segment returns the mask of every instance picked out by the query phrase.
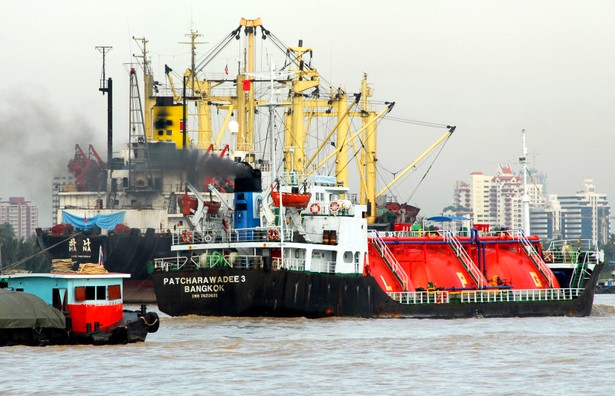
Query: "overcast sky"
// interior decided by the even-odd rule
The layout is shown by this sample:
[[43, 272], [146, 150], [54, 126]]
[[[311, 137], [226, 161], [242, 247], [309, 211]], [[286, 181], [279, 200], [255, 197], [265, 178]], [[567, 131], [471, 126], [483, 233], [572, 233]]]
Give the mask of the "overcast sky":
[[[262, 18], [264, 26], [289, 45], [296, 45], [298, 38], [314, 50], [314, 63], [326, 80], [356, 93], [363, 73], [368, 73], [375, 99], [397, 102], [391, 116], [458, 126], [421, 186], [416, 188], [427, 168], [423, 166], [395, 190], [399, 198], [422, 208], [422, 215], [434, 215], [451, 203], [455, 180], [468, 180], [472, 171], [495, 174], [499, 163], [510, 163], [517, 168], [522, 146], [521, 129], [526, 129], [530, 165], [547, 174], [548, 193], [569, 194], [578, 190], [584, 178], [593, 178], [597, 190], [615, 198], [614, 166], [615, 44], [615, 1], [493, 1], [330, 1], [115, 1], [93, 2], [73, 1], [4, 1], [0, 16], [1, 69], [0, 88], [1, 177], [0, 197], [23, 196], [40, 207], [40, 225], [50, 225], [51, 176], [64, 170], [77, 142], [84, 147], [91, 143], [106, 156], [106, 99], [98, 91], [103, 56], [93, 48], [98, 45], [114, 46], [107, 58], [107, 75], [114, 79], [116, 149], [127, 140], [128, 65], [139, 50], [132, 37], [147, 37], [156, 79], [164, 80], [164, 63], [183, 71], [189, 64], [189, 47], [180, 43], [193, 25], [210, 45], [200, 49], [203, 53], [238, 26], [240, 18]], [[379, 128], [379, 165], [394, 172], [404, 167], [442, 134], [442, 130], [383, 120]]]

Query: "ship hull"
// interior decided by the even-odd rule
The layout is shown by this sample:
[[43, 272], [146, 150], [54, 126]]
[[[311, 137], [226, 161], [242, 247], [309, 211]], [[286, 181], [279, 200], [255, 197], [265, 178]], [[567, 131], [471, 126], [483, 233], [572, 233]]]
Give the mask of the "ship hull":
[[585, 290], [575, 299], [514, 302], [402, 304], [394, 300], [380, 288], [372, 276], [343, 276], [329, 274], [236, 269], [224, 269], [189, 269], [169, 272], [159, 271], [152, 273], [159, 309], [170, 316], [196, 315], [215, 316], [255, 316], [320, 318], [330, 316], [380, 318], [400, 317], [409, 318], [438, 318], [503, 317], [577, 316], [587, 316], [591, 313], [595, 287], [600, 268], [596, 269], [588, 281]]

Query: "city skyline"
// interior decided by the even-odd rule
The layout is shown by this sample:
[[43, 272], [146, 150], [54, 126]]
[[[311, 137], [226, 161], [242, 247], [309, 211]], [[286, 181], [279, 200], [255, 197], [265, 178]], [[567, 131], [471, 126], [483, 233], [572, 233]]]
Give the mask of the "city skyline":
[[[611, 212], [607, 194], [602, 193], [594, 184], [592, 179], [583, 179], [580, 188], [572, 192], [558, 194], [549, 192], [545, 185], [534, 181], [524, 186], [523, 167], [515, 173], [509, 164], [501, 164], [497, 173], [487, 174], [481, 171], [472, 172], [469, 176], [470, 181], [458, 180], [456, 184], [451, 205], [442, 214], [470, 217], [474, 224], [484, 224], [493, 227], [503, 227], [513, 229], [521, 229], [544, 240], [551, 240], [557, 237], [568, 239], [582, 238], [607, 243], [609, 239]], [[547, 175], [541, 174], [534, 170], [537, 179], [543, 181], [547, 179]], [[528, 198], [529, 210], [525, 213], [523, 203], [526, 194]]]

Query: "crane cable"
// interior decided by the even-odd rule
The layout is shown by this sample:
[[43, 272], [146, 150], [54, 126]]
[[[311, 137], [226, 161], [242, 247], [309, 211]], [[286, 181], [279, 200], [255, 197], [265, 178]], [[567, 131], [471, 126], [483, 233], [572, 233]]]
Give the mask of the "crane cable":
[[447, 137], [434, 157], [426, 171], [423, 176], [419, 181], [414, 189], [406, 200], [405, 202], [409, 202], [412, 198], [432, 168], [436, 160], [437, 160], [449, 139], [452, 134]]

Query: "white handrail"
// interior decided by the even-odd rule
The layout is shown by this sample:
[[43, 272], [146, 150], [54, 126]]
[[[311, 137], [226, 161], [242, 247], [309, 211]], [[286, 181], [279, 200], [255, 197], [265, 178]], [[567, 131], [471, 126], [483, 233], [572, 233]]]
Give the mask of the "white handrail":
[[431, 291], [409, 292], [391, 292], [387, 293], [391, 299], [403, 304], [428, 304], [432, 303], [441, 304], [452, 302], [459, 303], [477, 303], [510, 302], [548, 301], [571, 300], [580, 296], [584, 289], [582, 288], [551, 288], [549, 289], [496, 289], [461, 291], [457, 292], [451, 291]]

